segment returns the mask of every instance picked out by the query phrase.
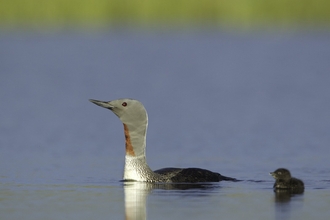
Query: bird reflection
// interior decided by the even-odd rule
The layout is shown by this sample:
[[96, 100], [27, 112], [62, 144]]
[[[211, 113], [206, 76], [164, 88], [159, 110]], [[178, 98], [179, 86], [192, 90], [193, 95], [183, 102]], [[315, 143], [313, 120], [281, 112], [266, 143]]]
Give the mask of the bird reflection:
[[276, 219], [284, 220], [289, 219], [291, 219], [291, 213], [292, 203], [290, 202], [292, 197], [297, 196], [303, 194], [304, 190], [302, 189], [288, 190], [290, 189], [274, 189], [275, 196], [274, 199], [275, 201]]
[[280, 203], [285, 203], [290, 201], [292, 197], [296, 195], [303, 194], [304, 190], [305, 189], [295, 189], [291, 190], [287, 189], [274, 189], [275, 195], [275, 202]]
[[125, 204], [125, 214], [126, 220], [145, 220], [146, 218], [146, 199], [151, 189], [147, 183], [135, 182], [131, 181], [133, 182], [124, 182]]
[[185, 192], [185, 190], [193, 190], [191, 189], [203, 190], [212, 189], [220, 187], [219, 185], [215, 185], [211, 183], [207, 184], [206, 183], [202, 184], [192, 184], [186, 183], [179, 184], [157, 183], [152, 183], [132, 181], [124, 181], [123, 184], [124, 188], [125, 200], [125, 214], [126, 220], [143, 220], [147, 219], [146, 210], [146, 203], [147, 197], [151, 191], [155, 189], [168, 190], [179, 190], [176, 192]]

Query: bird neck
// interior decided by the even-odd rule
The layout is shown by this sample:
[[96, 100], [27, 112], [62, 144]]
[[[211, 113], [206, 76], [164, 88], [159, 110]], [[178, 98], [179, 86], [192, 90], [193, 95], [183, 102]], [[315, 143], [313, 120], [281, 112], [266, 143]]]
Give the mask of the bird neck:
[[123, 179], [126, 180], [142, 181], [147, 182], [154, 176], [154, 173], [147, 164], [146, 161], [145, 156], [139, 156], [139, 157], [127, 155], [125, 157], [125, 161], [124, 174]]
[[124, 180], [148, 181], [155, 179], [157, 175], [151, 170], [146, 161], [145, 149], [146, 147], [146, 136], [147, 124], [141, 124], [137, 126], [133, 124], [124, 123], [125, 144], [126, 152], [125, 160], [124, 175]]
[[144, 156], [145, 156], [146, 140], [146, 134], [147, 126], [146, 124], [142, 124], [137, 126], [132, 124], [124, 123], [125, 145], [126, 151], [126, 155], [135, 157]]

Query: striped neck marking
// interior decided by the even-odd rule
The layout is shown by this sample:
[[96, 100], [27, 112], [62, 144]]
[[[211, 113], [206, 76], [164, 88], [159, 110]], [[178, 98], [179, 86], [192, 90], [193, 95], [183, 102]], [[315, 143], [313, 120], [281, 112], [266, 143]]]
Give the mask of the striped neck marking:
[[131, 156], [135, 156], [135, 153], [132, 145], [131, 142], [128, 126], [125, 124], [123, 124], [124, 126], [125, 141], [126, 153], [126, 154]]

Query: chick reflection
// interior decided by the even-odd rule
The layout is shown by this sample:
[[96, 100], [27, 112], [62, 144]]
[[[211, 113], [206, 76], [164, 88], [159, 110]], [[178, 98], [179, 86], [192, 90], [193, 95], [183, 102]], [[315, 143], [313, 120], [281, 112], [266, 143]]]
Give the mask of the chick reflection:
[[275, 197], [275, 202], [280, 203], [285, 203], [290, 201], [292, 197], [299, 194], [303, 194], [303, 190], [286, 190], [276, 189], [275, 191], [274, 189]]

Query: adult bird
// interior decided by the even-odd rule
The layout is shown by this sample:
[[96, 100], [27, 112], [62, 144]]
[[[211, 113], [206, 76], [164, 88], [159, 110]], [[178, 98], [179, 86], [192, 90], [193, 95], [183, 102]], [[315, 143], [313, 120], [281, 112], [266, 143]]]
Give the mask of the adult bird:
[[92, 103], [110, 110], [122, 121], [124, 128], [126, 153], [123, 179], [126, 181], [138, 181], [158, 183], [179, 183], [184, 182], [188, 183], [207, 182], [218, 182], [223, 180], [228, 181], [237, 181], [235, 178], [227, 177], [215, 172], [199, 168], [165, 168], [154, 171], [151, 170], [146, 161], [146, 137], [148, 122], [147, 112], [143, 105], [139, 100], [127, 99], [121, 99], [110, 101], [101, 101], [90, 99]]

